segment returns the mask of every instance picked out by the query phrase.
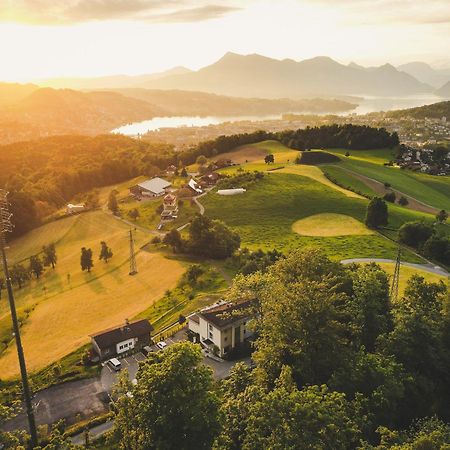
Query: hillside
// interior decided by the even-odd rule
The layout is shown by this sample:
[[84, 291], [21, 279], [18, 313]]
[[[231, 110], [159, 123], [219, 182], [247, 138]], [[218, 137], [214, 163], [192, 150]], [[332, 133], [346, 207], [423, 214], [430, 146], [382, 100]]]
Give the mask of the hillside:
[[203, 92], [175, 90], [135, 89], [115, 89], [114, 91], [128, 97], [144, 100], [167, 111], [169, 115], [177, 116], [188, 115], [199, 115], [203, 116], [212, 115], [220, 116], [243, 115], [253, 115], [258, 116], [266, 114], [280, 114], [290, 111], [315, 113], [352, 111], [357, 105], [355, 103], [331, 98], [313, 98], [293, 100], [285, 98], [276, 99], [231, 97]]
[[16, 139], [11, 136], [14, 132], [14, 127], [8, 124], [14, 123], [24, 126], [31, 126], [28, 136], [19, 135], [19, 139], [29, 139], [35, 137], [58, 134], [97, 134], [109, 131], [115, 127], [128, 122], [143, 120], [159, 115], [165, 115], [164, 110], [141, 100], [127, 97], [118, 93], [108, 92], [91, 92], [85, 93], [68, 89], [60, 90], [49, 88], [39, 88], [0, 111], [0, 142], [6, 143]]
[[170, 76], [151, 81], [145, 86], [150, 88], [196, 90], [228, 95], [251, 97], [287, 97], [296, 98], [307, 95], [404, 95], [433, 91], [430, 86], [420, 82], [410, 75], [399, 71], [392, 66], [387, 64], [370, 70], [353, 66], [346, 66], [326, 57], [319, 57], [298, 62], [290, 59], [278, 60], [255, 54], [246, 56], [233, 53], [228, 53], [215, 63], [192, 73]]
[[407, 116], [418, 119], [431, 118], [440, 119], [444, 116], [448, 118], [450, 115], [450, 101], [444, 101], [436, 103], [419, 107], [407, 109], [392, 111], [386, 113], [387, 117], [403, 117]]
[[28, 96], [35, 91], [39, 89], [39, 86], [32, 84], [6, 83], [0, 82], [0, 107], [3, 108], [9, 106], [18, 102], [22, 100]]
[[450, 81], [449, 81], [439, 89], [436, 91], [436, 95], [440, 96], [444, 98], [450, 98]]

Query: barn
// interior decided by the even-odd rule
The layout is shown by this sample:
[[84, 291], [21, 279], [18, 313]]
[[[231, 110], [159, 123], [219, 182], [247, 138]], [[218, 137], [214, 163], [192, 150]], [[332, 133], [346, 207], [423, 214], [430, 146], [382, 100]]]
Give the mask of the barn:
[[171, 183], [159, 177], [157, 177], [147, 180], [131, 187], [130, 189], [130, 193], [135, 196], [144, 197], [156, 197], [161, 196], [167, 193]]

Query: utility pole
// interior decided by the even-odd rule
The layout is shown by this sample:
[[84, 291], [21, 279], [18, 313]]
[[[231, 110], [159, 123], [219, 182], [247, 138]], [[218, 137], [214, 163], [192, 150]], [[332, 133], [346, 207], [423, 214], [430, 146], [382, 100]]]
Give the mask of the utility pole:
[[135, 255], [134, 244], [134, 240], [132, 232], [130, 229], [129, 234], [130, 256], [130, 270], [129, 275], [134, 275], [138, 273], [137, 271], [137, 267]]
[[30, 436], [30, 444], [31, 448], [37, 447], [38, 443], [35, 420], [34, 415], [29, 384], [28, 379], [26, 365], [20, 334], [20, 330], [18, 322], [13, 291], [6, 254], [6, 233], [12, 231], [13, 225], [11, 221], [12, 215], [9, 210], [9, 204], [7, 200], [7, 192], [0, 189], [0, 245], [2, 261], [8, 295], [14, 334], [16, 343], [22, 382], [24, 398], [28, 420]]
[[391, 302], [394, 302], [398, 300], [399, 288], [400, 269], [401, 263], [401, 246], [399, 243], [395, 268], [390, 291], [390, 298]]

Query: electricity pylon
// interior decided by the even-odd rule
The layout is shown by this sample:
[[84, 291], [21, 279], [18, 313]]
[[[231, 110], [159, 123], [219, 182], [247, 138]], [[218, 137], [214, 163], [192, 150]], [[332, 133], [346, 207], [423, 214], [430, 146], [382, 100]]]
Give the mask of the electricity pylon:
[[134, 240], [132, 232], [130, 229], [129, 234], [130, 256], [130, 270], [129, 275], [133, 275], [137, 274], [137, 267], [135, 255], [134, 244]]
[[400, 269], [401, 263], [401, 246], [399, 243], [395, 268], [391, 286], [390, 293], [390, 298], [391, 302], [394, 302], [398, 300], [399, 288]]
[[7, 290], [12, 321], [18, 356], [21, 375], [26, 412], [28, 420], [30, 436], [30, 444], [31, 448], [37, 447], [38, 443], [35, 420], [31, 398], [31, 394], [28, 379], [25, 358], [20, 335], [20, 330], [18, 322], [11, 279], [9, 271], [6, 253], [6, 233], [11, 232], [13, 228], [11, 219], [12, 215], [9, 210], [9, 204], [7, 198], [8, 193], [0, 188], [0, 247]]

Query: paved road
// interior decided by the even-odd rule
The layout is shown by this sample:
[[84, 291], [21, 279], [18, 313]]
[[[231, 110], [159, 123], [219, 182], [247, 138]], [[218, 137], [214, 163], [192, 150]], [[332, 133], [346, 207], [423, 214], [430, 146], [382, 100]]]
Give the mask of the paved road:
[[[439, 266], [433, 265], [432, 263], [424, 264], [419, 264], [404, 262], [402, 262], [401, 265], [418, 269], [428, 272], [443, 276], [449, 277], [450, 275], [446, 270]], [[341, 264], [362, 263], [368, 263], [372, 262], [379, 263], [396, 263], [396, 261], [391, 259], [373, 258], [355, 258], [351, 259], [341, 260]]]

